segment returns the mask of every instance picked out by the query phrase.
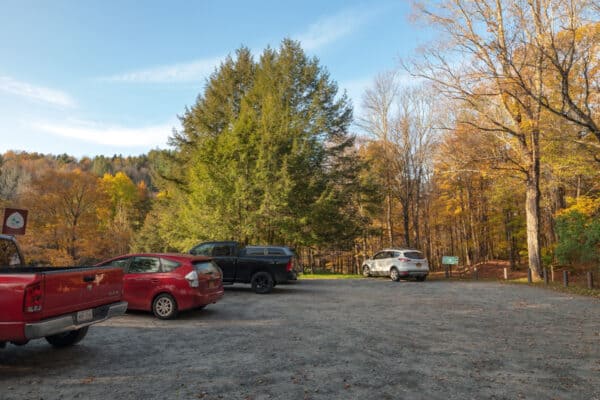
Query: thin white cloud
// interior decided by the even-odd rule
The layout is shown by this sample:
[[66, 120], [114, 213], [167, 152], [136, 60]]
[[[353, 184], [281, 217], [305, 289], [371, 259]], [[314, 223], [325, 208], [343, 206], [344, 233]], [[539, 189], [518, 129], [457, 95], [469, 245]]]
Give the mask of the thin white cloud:
[[359, 104], [362, 96], [366, 89], [371, 86], [373, 81], [373, 77], [367, 77], [351, 80], [341, 82], [338, 84], [340, 93], [346, 90], [347, 94], [353, 101], [354, 105]]
[[72, 121], [64, 123], [43, 121], [30, 124], [32, 128], [64, 137], [101, 145], [108, 145], [126, 147], [144, 146], [149, 147], [165, 146], [175, 124], [171, 123], [132, 128], [114, 125], [104, 125], [87, 121]]
[[36, 86], [26, 82], [19, 81], [7, 76], [0, 76], [0, 91], [28, 99], [38, 101], [57, 106], [64, 107], [75, 107], [75, 100], [69, 95], [62, 91], [41, 86]]
[[[373, 87], [375, 80], [375, 76], [368, 76], [366, 77], [344, 81], [339, 83], [339, 88], [340, 92], [345, 89], [347, 92], [349, 97], [353, 99], [354, 106], [358, 106], [362, 101], [362, 97], [367, 89]], [[424, 81], [420, 78], [416, 78], [407, 73], [402, 72], [396, 75], [396, 81], [400, 87], [408, 87], [420, 84]]]
[[198, 82], [210, 75], [223, 59], [225, 57], [215, 57], [196, 60], [190, 62], [159, 66], [138, 70], [101, 78], [104, 81], [132, 83], [165, 83], [188, 82]]
[[311, 51], [316, 50], [334, 42], [352, 33], [375, 17], [380, 11], [380, 9], [374, 8], [367, 9], [363, 7], [358, 8], [352, 8], [344, 10], [336, 14], [322, 18], [310, 25], [307, 31], [295, 37], [296, 40], [300, 41], [304, 50]]
[[[362, 7], [343, 10], [335, 15], [324, 17], [310, 25], [307, 31], [294, 37], [300, 41], [304, 50], [311, 51], [318, 49], [334, 42], [339, 39], [348, 35], [355, 31], [378, 15], [383, 10], [379, 8], [366, 8]], [[132, 71], [100, 78], [101, 81], [132, 83], [163, 83], [194, 82], [201, 81], [212, 73], [225, 57], [219, 56], [180, 63], [169, 64]], [[258, 55], [262, 50], [254, 53]]]

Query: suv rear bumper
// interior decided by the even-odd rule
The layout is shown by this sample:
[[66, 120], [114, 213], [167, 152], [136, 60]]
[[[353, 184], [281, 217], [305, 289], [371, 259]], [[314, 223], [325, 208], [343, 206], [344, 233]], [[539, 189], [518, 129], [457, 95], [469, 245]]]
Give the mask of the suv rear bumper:
[[36, 339], [60, 333], [74, 330], [100, 322], [112, 317], [124, 314], [127, 309], [127, 302], [122, 301], [115, 303], [101, 306], [92, 309], [92, 319], [81, 322], [78, 321], [78, 312], [63, 315], [59, 317], [52, 318], [37, 322], [24, 324], [24, 333], [27, 340]]
[[405, 271], [400, 270], [399, 273], [400, 277], [418, 277], [427, 276], [429, 272], [428, 270], [408, 270], [410, 271], [403, 270]]

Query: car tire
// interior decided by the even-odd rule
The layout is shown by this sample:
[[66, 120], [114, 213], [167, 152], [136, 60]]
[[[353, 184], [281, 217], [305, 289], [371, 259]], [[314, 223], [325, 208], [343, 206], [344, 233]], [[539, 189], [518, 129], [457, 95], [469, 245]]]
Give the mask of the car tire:
[[420, 276], [416, 277], [416, 280], [420, 282], [422, 282], [426, 280], [427, 276], [428, 275], [423, 275], [425, 276]]
[[172, 319], [176, 317], [178, 312], [177, 304], [174, 298], [168, 294], [164, 293], [157, 296], [154, 300], [152, 304], [152, 311], [157, 318], [162, 319]]
[[398, 282], [400, 279], [400, 275], [398, 270], [396, 269], [398, 268], [393, 267], [390, 271], [390, 279], [395, 282]]
[[370, 269], [366, 264], [362, 269], [362, 275], [365, 277], [370, 277], [371, 273], [370, 274]]
[[274, 280], [270, 273], [263, 271], [259, 271], [254, 274], [251, 279], [251, 286], [255, 293], [260, 294], [265, 294], [270, 293], [275, 285]]
[[81, 341], [86, 335], [88, 331], [89, 325], [81, 328], [74, 330], [53, 335], [45, 337], [46, 341], [54, 347], [59, 348], [70, 346], [75, 344]]

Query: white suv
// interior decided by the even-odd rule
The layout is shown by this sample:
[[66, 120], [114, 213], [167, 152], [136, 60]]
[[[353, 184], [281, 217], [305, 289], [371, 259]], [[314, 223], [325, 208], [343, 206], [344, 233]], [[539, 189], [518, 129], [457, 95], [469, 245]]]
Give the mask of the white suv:
[[388, 276], [394, 281], [398, 281], [402, 278], [414, 278], [418, 281], [424, 281], [429, 273], [428, 262], [421, 252], [413, 249], [383, 249], [374, 255], [373, 258], [365, 261], [362, 267], [362, 272], [365, 277], [372, 276]]

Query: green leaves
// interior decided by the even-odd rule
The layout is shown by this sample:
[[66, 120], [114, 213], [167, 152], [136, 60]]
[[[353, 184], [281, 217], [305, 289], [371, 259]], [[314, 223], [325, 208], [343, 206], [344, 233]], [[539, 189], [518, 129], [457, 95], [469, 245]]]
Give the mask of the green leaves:
[[559, 239], [555, 251], [558, 261], [563, 264], [584, 263], [597, 263], [600, 259], [600, 200], [583, 196], [577, 199], [577, 202], [566, 209], [561, 211], [556, 217], [556, 229]]
[[[249, 50], [243, 47], [237, 50], [234, 57], [228, 57], [211, 76], [194, 106], [186, 110], [181, 118], [183, 130], [174, 134], [170, 141], [175, 150], [167, 165], [161, 167], [167, 178], [162, 185], [170, 190], [169, 202], [159, 202], [153, 212], [153, 225], [169, 244], [180, 249], [187, 248], [191, 242], [206, 239], [234, 239], [244, 242], [261, 242], [311, 245], [348, 235], [339, 233], [349, 227], [356, 229], [351, 212], [345, 213], [350, 198], [340, 195], [356, 184], [356, 171], [346, 166], [356, 155], [348, 151], [353, 142], [347, 131], [353, 113], [346, 96], [337, 97], [337, 86], [315, 58], [308, 58], [297, 42], [285, 39], [278, 50], [267, 48], [255, 62]], [[178, 226], [178, 235], [169, 234], [166, 221]], [[332, 220], [340, 223], [325, 223]]]

